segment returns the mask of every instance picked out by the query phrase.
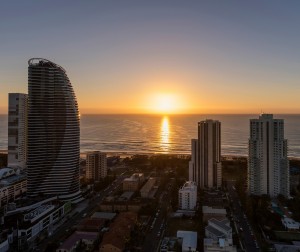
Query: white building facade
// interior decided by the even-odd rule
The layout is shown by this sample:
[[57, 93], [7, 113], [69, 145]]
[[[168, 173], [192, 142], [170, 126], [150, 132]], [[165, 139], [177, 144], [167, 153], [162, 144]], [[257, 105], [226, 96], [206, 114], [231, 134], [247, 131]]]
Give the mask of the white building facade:
[[189, 180], [195, 181], [197, 185], [201, 188], [217, 188], [221, 187], [222, 183], [222, 177], [221, 154], [221, 124], [219, 121], [211, 120], [206, 120], [198, 123], [198, 139], [192, 139], [191, 143], [192, 145], [191, 161], [189, 163]]
[[197, 250], [197, 232], [190, 231], [178, 230], [177, 233], [177, 238], [181, 238], [182, 239], [182, 243], [181, 247], [182, 247], [181, 251], [184, 252], [196, 252]]
[[273, 119], [273, 114], [263, 114], [257, 119], [250, 119], [250, 126], [249, 150], [248, 167], [248, 190], [250, 194], [259, 195], [267, 194], [271, 197], [275, 197], [281, 194], [288, 198], [290, 194], [289, 171], [289, 162], [287, 156], [287, 141], [284, 137], [284, 119]]
[[9, 93], [8, 110], [8, 167], [19, 167], [23, 169], [26, 168], [27, 152], [27, 127], [28, 95], [20, 93]]
[[106, 154], [99, 151], [95, 151], [91, 152], [88, 152], [86, 156], [86, 178], [89, 179], [93, 179], [94, 181], [98, 181], [101, 179], [105, 178], [107, 175], [107, 161]]
[[196, 183], [192, 181], [187, 181], [179, 190], [179, 208], [183, 210], [195, 210], [197, 203], [197, 187]]

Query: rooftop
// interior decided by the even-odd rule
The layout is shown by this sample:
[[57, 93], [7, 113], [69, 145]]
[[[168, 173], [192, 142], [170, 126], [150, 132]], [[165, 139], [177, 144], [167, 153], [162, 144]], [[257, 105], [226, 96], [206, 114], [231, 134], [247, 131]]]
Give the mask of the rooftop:
[[203, 214], [221, 214], [226, 215], [226, 209], [222, 208], [214, 208], [207, 206], [203, 206], [202, 208]]
[[78, 224], [78, 229], [85, 230], [97, 230], [99, 231], [104, 225], [106, 220], [104, 219], [87, 218], [83, 220]]
[[208, 224], [210, 225], [210, 223], [211, 223], [217, 226], [226, 231], [230, 231], [231, 229], [230, 224], [229, 226], [229, 221], [227, 219], [220, 221], [213, 218], [213, 219], [208, 220]]
[[28, 60], [28, 65], [31, 66], [45, 66], [57, 68], [61, 69], [64, 72], [66, 72], [64, 68], [58, 65], [53, 62], [52, 62], [49, 60], [42, 58], [32, 58]]
[[10, 176], [15, 174], [15, 170], [11, 168], [4, 168], [0, 169], [0, 179], [2, 179]]
[[133, 227], [135, 223], [137, 218], [137, 214], [132, 212], [122, 212], [117, 216], [114, 222], [110, 225], [110, 229], [109, 232], [105, 233], [102, 241], [101, 246], [103, 246], [107, 244], [110, 244], [122, 250], [125, 248], [126, 240], [130, 235], [130, 231]]
[[177, 237], [179, 238], [183, 238], [182, 245], [183, 248], [187, 248], [189, 247], [193, 248], [197, 248], [197, 232], [190, 231], [186, 231], [178, 230], [177, 233]]
[[188, 181], [179, 189], [182, 190], [187, 190], [196, 191], [197, 189], [196, 183], [192, 181]]
[[115, 218], [116, 217], [116, 213], [102, 212], [96, 212], [90, 217], [93, 219], [106, 219], [111, 220]]
[[126, 192], [124, 192], [119, 198], [120, 201], [125, 200], [130, 200], [132, 197], [134, 193], [135, 192], [128, 191]]
[[164, 237], [164, 238], [161, 243], [160, 250], [163, 251], [171, 251], [176, 249], [176, 246], [178, 242], [181, 238], [171, 237]]
[[151, 190], [151, 189], [154, 185], [156, 183], [156, 179], [151, 177], [150, 177], [147, 182], [141, 189], [140, 191], [143, 192], [145, 191], [146, 192], [150, 190]]
[[26, 175], [24, 174], [18, 174], [20, 175], [15, 174], [14, 175], [4, 178], [0, 180], [0, 188], [8, 186], [16, 183], [23, 180], [26, 180]]
[[276, 251], [281, 252], [298, 252], [300, 250], [300, 246], [295, 245], [281, 244], [274, 244], [274, 248], [275, 246]]
[[0, 188], [3, 187], [8, 186], [26, 178], [26, 174], [22, 172], [22, 174], [19, 169], [14, 169], [9, 167], [5, 167], [0, 169]]
[[96, 232], [87, 232], [77, 231], [75, 232], [65, 240], [65, 242], [61, 245], [59, 249], [62, 249], [69, 250], [79, 241], [83, 239], [90, 240], [96, 240], [98, 237], [98, 233]]
[[142, 173], [135, 173], [133, 174], [132, 175], [132, 176], [128, 178], [126, 178], [122, 181], [138, 181], [145, 175]]
[[44, 213], [45, 213], [49, 210], [54, 208], [54, 206], [52, 205], [42, 205], [40, 206], [27, 214], [24, 215], [24, 220], [32, 220], [37, 217], [43, 214]]
[[205, 227], [205, 231], [206, 230], [213, 234], [217, 237], [219, 238], [223, 238], [225, 237], [224, 233], [213, 227], [209, 225]]

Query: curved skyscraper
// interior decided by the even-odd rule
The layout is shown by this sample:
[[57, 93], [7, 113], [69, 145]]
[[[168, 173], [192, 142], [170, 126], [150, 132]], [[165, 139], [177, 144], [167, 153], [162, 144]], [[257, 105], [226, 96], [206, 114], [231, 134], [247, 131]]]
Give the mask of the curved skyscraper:
[[80, 132], [78, 107], [75, 95], [71, 84], [65, 70], [60, 66], [48, 60], [39, 58], [33, 58], [28, 61], [28, 145], [27, 173], [28, 183], [27, 195], [31, 197], [39, 196], [54, 196], [73, 197], [79, 194], [79, 169], [80, 147]]

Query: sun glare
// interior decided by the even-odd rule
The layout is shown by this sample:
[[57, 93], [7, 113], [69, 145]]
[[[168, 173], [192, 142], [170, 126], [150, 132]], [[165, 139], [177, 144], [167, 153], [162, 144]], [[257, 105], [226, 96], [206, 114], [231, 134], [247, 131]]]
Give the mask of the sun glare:
[[160, 132], [161, 140], [161, 150], [164, 152], [168, 152], [169, 148], [169, 133], [170, 135], [169, 128], [169, 120], [167, 116], [165, 116], [162, 118], [161, 125], [161, 134]]
[[158, 94], [156, 95], [155, 95], [153, 100], [152, 103], [151, 110], [152, 110], [157, 113], [176, 113], [176, 110], [178, 107], [176, 103], [176, 96], [171, 94]]

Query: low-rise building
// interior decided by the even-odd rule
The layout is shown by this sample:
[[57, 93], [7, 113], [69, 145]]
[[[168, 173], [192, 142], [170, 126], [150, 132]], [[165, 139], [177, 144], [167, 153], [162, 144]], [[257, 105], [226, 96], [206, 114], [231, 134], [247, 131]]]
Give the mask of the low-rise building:
[[118, 252], [122, 252], [125, 248], [126, 242], [130, 237], [131, 229], [132, 231], [137, 220], [137, 214], [132, 212], [125, 212], [123, 213], [119, 213], [119, 214], [111, 225], [110, 224], [109, 232], [108, 232], [104, 234], [102, 242], [100, 246], [100, 252], [112, 252], [110, 251]]
[[204, 248], [203, 252], [223, 252], [221, 251], [228, 252], [235, 252], [237, 251], [236, 246], [230, 245], [226, 239], [220, 239], [217, 241], [214, 240], [210, 238], [204, 238], [203, 244]]
[[117, 201], [111, 200], [113, 201], [106, 201], [102, 202], [99, 206], [101, 211], [112, 212], [118, 211], [121, 212], [128, 212], [126, 211], [136, 212], [136, 213], [140, 210], [143, 205], [146, 205], [146, 203], [143, 203], [139, 201]]
[[208, 219], [208, 224], [205, 228], [205, 236], [214, 240], [215, 241], [219, 241], [219, 239], [227, 239], [229, 245], [232, 245], [232, 228], [230, 227], [230, 223], [228, 219], [223, 219], [225, 220], [220, 221], [216, 219], [210, 219], [209, 221]]
[[274, 244], [275, 251], [278, 252], [299, 252], [300, 250], [300, 242], [298, 241], [293, 241], [292, 244]]
[[178, 230], [177, 233], [177, 238], [182, 238], [182, 252], [196, 252], [197, 250], [197, 232], [187, 231]]
[[14, 230], [14, 234], [16, 234], [18, 239], [18, 246], [19, 248], [25, 245], [32, 244], [39, 235], [43, 233], [50, 236], [53, 232], [53, 226], [61, 220], [71, 209], [71, 202], [62, 202], [57, 200], [57, 196], [52, 198], [34, 204], [14, 209], [7, 211], [5, 217], [4, 221], [4, 225], [9, 228]]
[[6, 205], [10, 202], [14, 201], [20, 196], [27, 191], [27, 181], [26, 176], [24, 173], [20, 173], [20, 171], [12, 168], [3, 168], [1, 169], [0, 170], [0, 207], [2, 207]]
[[125, 191], [118, 199], [118, 201], [127, 201], [131, 199], [133, 197], [134, 193], [134, 192], [129, 191]]
[[101, 219], [110, 220], [110, 221], [114, 219], [116, 217], [116, 213], [114, 212], [96, 212], [90, 217], [93, 219]]
[[300, 223], [290, 218], [285, 217], [281, 219], [283, 225], [286, 229], [291, 230], [298, 230], [300, 227]]
[[72, 235], [68, 237], [65, 241], [56, 251], [57, 252], [73, 252], [78, 250], [76, 250], [80, 244], [81, 243], [85, 244], [86, 248], [86, 251], [92, 251], [93, 248], [95, 243], [99, 237], [99, 233], [97, 232], [87, 232], [77, 231], [72, 234]]
[[187, 181], [179, 190], [179, 198], [178, 196], [179, 202], [179, 209], [186, 210], [195, 210], [197, 202], [197, 187], [196, 183], [191, 181]]
[[213, 218], [218, 220], [222, 220], [226, 218], [226, 209], [222, 208], [215, 208], [207, 206], [203, 206], [202, 208], [203, 218], [203, 222], [207, 222], [208, 220]]
[[[3, 238], [1, 233], [0, 240], [0, 252], [4, 252], [9, 251], [10, 247], [9, 239], [7, 235], [4, 237]], [[12, 233], [11, 235], [11, 240], [12, 238]]]
[[181, 248], [182, 238], [172, 237], [164, 237], [164, 238], [161, 243], [160, 248], [160, 252], [177, 252], [181, 251]]
[[223, 192], [219, 190], [208, 190], [204, 192], [203, 205], [205, 206], [209, 206], [215, 208], [225, 208], [227, 204], [227, 199]]
[[91, 232], [98, 232], [104, 227], [106, 220], [104, 219], [97, 219], [91, 218], [87, 218], [85, 219], [84, 219], [76, 226], [77, 230]]
[[138, 190], [144, 181], [144, 174], [142, 173], [134, 173], [131, 177], [127, 178], [126, 177], [123, 181], [123, 191], [132, 191], [134, 192]]
[[143, 198], [150, 198], [151, 196], [151, 192], [153, 189], [155, 185], [156, 181], [156, 179], [151, 177], [150, 177], [146, 183], [141, 189], [140, 191], [142, 199]]

